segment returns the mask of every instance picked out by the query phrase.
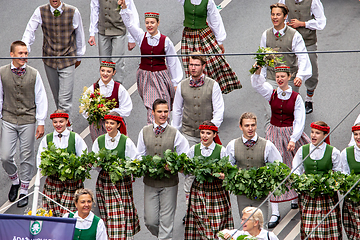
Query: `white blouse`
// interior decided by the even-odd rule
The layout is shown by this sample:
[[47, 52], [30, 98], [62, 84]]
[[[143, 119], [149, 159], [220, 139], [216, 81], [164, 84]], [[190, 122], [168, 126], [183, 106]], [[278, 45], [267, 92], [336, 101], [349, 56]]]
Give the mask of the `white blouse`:
[[[216, 145], [215, 142], [211, 142], [213, 143], [208, 147], [205, 147], [201, 142], [200, 148], [202, 156], [207, 157], [211, 155], [214, 150]], [[194, 157], [195, 145], [193, 145], [189, 150], [187, 154], [187, 155], [189, 158], [193, 158]], [[221, 147], [221, 151], [220, 156], [222, 158], [226, 156], [226, 149], [225, 147]]]
[[[342, 173], [346, 174], [350, 174], [351, 173], [350, 170], [347, 159], [347, 153], [345, 148], [341, 153], [340, 158], [342, 166]], [[356, 144], [354, 147], [354, 154], [356, 162], [360, 162], [360, 149]]]

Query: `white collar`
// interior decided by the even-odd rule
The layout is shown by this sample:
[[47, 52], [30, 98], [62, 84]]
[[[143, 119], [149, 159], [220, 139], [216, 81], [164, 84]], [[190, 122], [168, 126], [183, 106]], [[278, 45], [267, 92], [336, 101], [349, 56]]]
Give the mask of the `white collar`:
[[161, 35], [159, 29], [158, 32], [155, 36], [153, 36], [148, 32], [146, 32], [146, 38], [152, 38], [153, 39], [154, 38], [158, 40], [159, 40]]
[[[256, 132], [255, 135], [252, 139], [249, 139], [252, 140], [256, 142], [258, 138], [258, 136]], [[247, 142], [249, 140], [247, 139], [245, 138], [243, 134], [242, 137], [243, 143]]]
[[50, 5], [49, 3], [50, 7], [50, 11], [54, 14], [54, 11], [57, 9], [58, 11], [59, 9], [60, 13], [64, 12], [62, 10], [63, 2], [61, 2], [60, 6], [57, 8], [56, 9]]
[[105, 84], [100, 78], [99, 83], [99, 88], [101, 86], [108, 87], [106, 86], [113, 87], [114, 85], [114, 81], [112, 78], [109, 83], [105, 85]]
[[214, 150], [216, 145], [215, 144], [214, 140], [210, 145], [211, 146], [206, 147], [202, 144], [204, 143], [201, 143], [200, 147], [201, 151], [203, 149], [209, 149]]
[[[117, 141], [119, 141], [121, 134], [118, 129], [117, 131], [117, 135], [113, 138]], [[112, 137], [111, 138], [107, 132], [105, 136], [105, 141], [111, 141]]]
[[360, 151], [360, 149], [356, 144], [356, 142], [354, 146], [355, 151]]
[[[166, 128], [168, 124], [167, 120], [164, 124], [160, 125], [161, 127]], [[153, 123], [154, 129], [158, 126], [160, 126], [154, 122]]]
[[[319, 146], [318, 147], [317, 149], [320, 150], [324, 150], [325, 149], [327, 144], [324, 142]], [[316, 146], [311, 143], [310, 146], [310, 153], [312, 150], [312, 148], [313, 150]]]
[[280, 95], [284, 92], [286, 93], [290, 93], [291, 95], [292, 91], [292, 88], [289, 84], [289, 88], [287, 90], [283, 91], [280, 87], [277, 87], [277, 91], [276, 89], [278, 95]]
[[282, 36], [286, 33], [284, 33], [287, 26], [286, 27], [286, 23], [285, 22], [285, 27], [279, 30], [280, 31], [276, 30], [273, 26], [273, 30], [274, 36], [278, 31], [281, 35]]
[[[71, 133], [70, 132], [67, 128], [60, 134], [63, 136], [67, 136]], [[53, 135], [53, 136], [57, 136], [61, 133], [58, 133], [55, 129]]]
[[90, 211], [90, 212], [86, 218], [85, 219], [81, 218], [78, 214], [78, 212], [77, 210], [74, 214], [73, 218], [77, 219], [77, 221], [83, 222], [85, 221], [92, 222], [94, 217], [94, 215], [92, 211]]
[[[12, 69], [16, 68], [11, 60], [11, 69]], [[26, 68], [26, 62], [24, 65], [19, 68]]]

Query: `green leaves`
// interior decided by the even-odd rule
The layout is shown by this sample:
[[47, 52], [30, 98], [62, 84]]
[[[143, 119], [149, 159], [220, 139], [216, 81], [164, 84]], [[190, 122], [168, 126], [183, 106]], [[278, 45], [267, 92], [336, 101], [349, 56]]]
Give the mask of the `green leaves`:
[[[340, 192], [343, 196], [360, 178], [360, 175], [352, 173], [353, 174], [347, 175], [343, 175], [342, 178], [340, 176], [337, 180], [341, 186], [340, 191]], [[360, 202], [360, 197], [359, 184], [357, 184], [353, 189], [347, 196], [347, 200], [348, 199], [354, 202]]]

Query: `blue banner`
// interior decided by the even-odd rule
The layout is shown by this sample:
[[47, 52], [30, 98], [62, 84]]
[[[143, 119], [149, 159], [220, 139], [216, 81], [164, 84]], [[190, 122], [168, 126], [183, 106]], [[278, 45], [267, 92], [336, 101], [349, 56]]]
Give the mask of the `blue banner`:
[[76, 219], [69, 218], [47, 217], [36, 216], [22, 215], [0, 214], [0, 239], [3, 240], [72, 240], [76, 223]]

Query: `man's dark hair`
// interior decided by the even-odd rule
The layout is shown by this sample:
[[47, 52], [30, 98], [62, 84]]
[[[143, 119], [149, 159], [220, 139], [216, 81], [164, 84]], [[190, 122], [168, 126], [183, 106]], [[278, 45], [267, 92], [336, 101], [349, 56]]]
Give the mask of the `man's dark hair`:
[[272, 9], [275, 8], [280, 8], [282, 11], [284, 15], [284, 16], [288, 14], [289, 10], [288, 8], [285, 4], [279, 3], [274, 3], [276, 4], [272, 4], [270, 7], [272, 13]]
[[25, 43], [23, 41], [17, 40], [19, 41], [15, 41], [11, 44], [10, 51], [10, 52], [14, 52], [16, 47], [19, 46], [23, 46], [27, 47]]
[[156, 99], [153, 104], [152, 106], [152, 110], [155, 111], [155, 110], [157, 106], [157, 105], [164, 104], [168, 105], [168, 102], [164, 99]]

